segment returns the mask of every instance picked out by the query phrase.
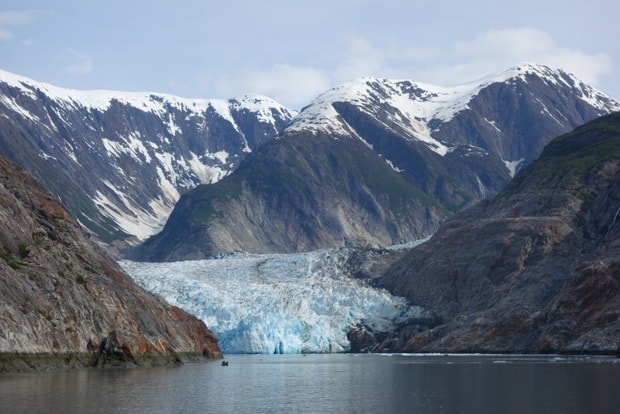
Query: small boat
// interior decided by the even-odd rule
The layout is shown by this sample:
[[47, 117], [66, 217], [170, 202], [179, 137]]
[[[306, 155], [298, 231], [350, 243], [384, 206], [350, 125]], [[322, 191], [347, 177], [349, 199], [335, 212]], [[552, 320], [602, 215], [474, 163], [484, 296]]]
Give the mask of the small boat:
[[224, 359], [221, 363], [221, 366], [228, 366], [229, 364], [229, 362], [225, 360]]

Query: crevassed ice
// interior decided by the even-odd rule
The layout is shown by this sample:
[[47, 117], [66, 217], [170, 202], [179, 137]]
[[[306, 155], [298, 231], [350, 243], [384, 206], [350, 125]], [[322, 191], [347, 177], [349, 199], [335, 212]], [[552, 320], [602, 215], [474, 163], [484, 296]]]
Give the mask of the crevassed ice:
[[370, 287], [359, 280], [348, 277], [346, 271], [346, 260], [350, 251], [346, 249], [335, 249], [307, 253], [254, 255], [250, 254], [239, 254], [216, 259], [165, 263], [144, 263], [124, 261], [120, 265], [143, 287], [202, 319], [217, 336], [220, 346], [225, 353], [299, 353], [342, 352], [348, 350], [350, 345], [346, 335], [350, 329], [360, 323], [377, 330], [386, 330], [403, 321], [421, 315], [422, 308], [409, 306], [404, 298], [392, 296], [386, 291]]

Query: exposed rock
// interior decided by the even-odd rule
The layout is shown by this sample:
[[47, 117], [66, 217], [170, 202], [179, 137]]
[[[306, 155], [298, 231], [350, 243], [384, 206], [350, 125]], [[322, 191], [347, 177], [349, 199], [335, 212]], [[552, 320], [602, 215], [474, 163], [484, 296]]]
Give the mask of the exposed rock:
[[377, 344], [377, 339], [374, 334], [365, 327], [361, 326], [358, 326], [347, 333], [347, 339], [351, 342], [350, 352], [355, 353], [362, 353], [371, 352], [376, 350]]
[[108, 337], [107, 352], [132, 356], [126, 361], [143, 365], [176, 362], [189, 359], [216, 358], [222, 356], [215, 337], [200, 320], [146, 292], [131, 280], [109, 256], [89, 238], [88, 234], [55, 198], [29, 175], [4, 159], [0, 159], [0, 370], [51, 369], [92, 365], [93, 349], [98, 349], [102, 337]]
[[616, 113], [592, 122], [551, 142], [539, 159], [519, 174], [507, 188], [491, 201], [481, 203], [446, 222], [428, 242], [414, 249], [396, 263], [379, 279], [379, 285], [437, 314], [443, 322], [433, 328], [413, 333], [398, 350], [405, 351], [560, 352], [616, 352], [620, 341], [620, 220], [620, 114]]

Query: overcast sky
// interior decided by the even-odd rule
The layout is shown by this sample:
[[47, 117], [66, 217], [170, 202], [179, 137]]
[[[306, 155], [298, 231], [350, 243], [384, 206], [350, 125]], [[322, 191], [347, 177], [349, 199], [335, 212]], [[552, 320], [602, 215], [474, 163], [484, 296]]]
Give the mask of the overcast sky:
[[0, 0], [0, 69], [66, 88], [161, 92], [188, 98], [232, 98], [248, 93], [264, 94], [291, 108], [299, 109], [325, 90], [357, 77], [372, 76], [412, 80], [446, 86], [472, 81], [527, 61], [565, 69], [620, 101], [620, 2], [616, 0], [498, 0], [260, 0], [108, 0], [104, 1], [70, 0]]

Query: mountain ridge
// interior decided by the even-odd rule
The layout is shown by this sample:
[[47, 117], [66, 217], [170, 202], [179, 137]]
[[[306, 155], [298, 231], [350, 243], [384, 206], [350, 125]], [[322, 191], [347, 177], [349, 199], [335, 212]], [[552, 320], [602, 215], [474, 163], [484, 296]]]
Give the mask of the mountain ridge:
[[[618, 103], [563, 71], [536, 65], [527, 64], [463, 86], [446, 88], [405, 80], [363, 78], [327, 91], [299, 113], [288, 109], [265, 97], [251, 96], [228, 100], [188, 99], [146, 92], [78, 91], [59, 88], [0, 71], [0, 154], [25, 167], [65, 203], [73, 214], [103, 242], [120, 247], [137, 244], [160, 231], [181, 196], [198, 185], [218, 182], [235, 170], [246, 156], [270, 140], [295, 136], [309, 138], [317, 132], [335, 138], [347, 136], [356, 138], [392, 169], [451, 213], [497, 193], [518, 169], [535, 159], [548, 140], [588, 120], [620, 107]], [[500, 106], [511, 108], [498, 112]], [[339, 220], [343, 227], [351, 224]]]
[[[504, 187], [519, 168], [535, 159], [552, 138], [604, 113], [620, 108], [619, 104], [562, 71], [529, 65], [506, 72], [500, 79], [494, 77], [476, 86], [458, 89], [460, 97], [470, 96], [467, 106], [462, 99], [448, 112], [433, 99], [445, 99], [438, 93], [424, 90], [409, 81], [398, 83], [365, 78], [328, 91], [307, 107], [269, 144], [271, 148], [282, 147], [282, 151], [257, 151], [252, 155], [264, 157], [260, 164], [274, 170], [257, 169], [255, 174], [241, 173], [250, 161], [246, 159], [235, 172], [218, 183], [217, 187], [202, 186], [188, 193], [200, 192], [199, 199], [213, 198], [226, 182], [236, 182], [244, 191], [210, 206], [216, 214], [196, 218], [187, 203], [179, 203], [171, 215], [172, 224], [128, 254], [137, 260], [181, 260], [180, 251], [192, 252], [187, 258], [197, 258], [235, 251], [247, 251], [255, 253], [303, 251], [332, 247], [380, 247], [407, 242], [406, 235], [422, 238], [433, 233], [440, 222], [455, 212], [494, 195]], [[372, 170], [385, 179], [390, 175], [388, 168], [408, 183], [409, 215], [398, 216], [393, 208], [394, 194], [385, 199], [374, 197], [372, 204], [355, 197], [366, 189], [373, 188], [369, 175], [350, 186], [349, 178], [355, 176], [354, 171]], [[299, 176], [303, 170], [306, 178], [298, 183], [296, 192], [278, 193], [287, 186], [278, 181], [263, 187], [262, 193], [249, 190], [265, 180], [265, 174], [277, 173], [286, 176]], [[295, 146], [299, 148], [313, 140], [324, 144], [300, 151], [296, 163], [283, 163], [282, 154]], [[283, 211], [299, 211], [307, 209], [309, 216], [294, 216], [301, 228], [291, 229], [278, 215]], [[345, 160], [348, 176], [323, 174], [323, 170], [333, 172], [334, 162], [329, 160]], [[192, 238], [184, 243], [185, 228], [199, 228], [203, 238]], [[327, 203], [309, 205], [298, 197], [302, 194], [313, 200], [323, 200], [326, 193], [331, 195]], [[306, 241], [300, 245], [290, 238], [291, 231]], [[233, 229], [244, 234], [247, 241], [235, 239]], [[235, 207], [253, 205], [261, 211]], [[264, 235], [262, 246], [253, 236]], [[348, 158], [348, 150], [356, 153], [357, 159]], [[275, 196], [281, 200], [277, 206], [270, 202]], [[335, 143], [346, 142], [349, 148]]]
[[25, 167], [62, 199], [79, 220], [107, 243], [136, 241], [156, 232], [162, 225], [180, 194], [200, 183], [213, 182], [230, 173], [245, 155], [278, 132], [294, 114], [271, 99], [256, 94], [228, 100], [191, 100], [162, 94], [109, 91], [79, 91], [59, 88], [0, 71], [0, 154]]
[[[174, 240], [172, 244], [155, 236], [125, 253], [128, 257], [151, 261], [197, 259], [205, 257], [205, 250], [216, 256], [219, 252], [250, 251], [257, 253], [309, 251], [322, 244], [338, 245], [350, 243], [351, 238], [366, 247], [377, 247], [396, 239], [402, 242], [427, 236], [445, 214], [444, 209], [421, 190], [401, 177], [382, 160], [375, 157], [359, 141], [348, 139], [335, 140], [327, 136], [310, 139], [284, 138], [265, 144], [254, 153], [228, 178], [212, 185], [200, 186], [182, 196], [163, 230]], [[421, 209], [428, 218], [423, 222], [407, 213], [414, 209]], [[212, 228], [201, 223], [210, 221], [216, 222]], [[348, 203], [349, 196], [356, 200], [355, 204]]]

